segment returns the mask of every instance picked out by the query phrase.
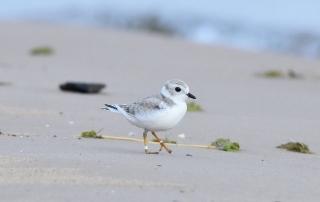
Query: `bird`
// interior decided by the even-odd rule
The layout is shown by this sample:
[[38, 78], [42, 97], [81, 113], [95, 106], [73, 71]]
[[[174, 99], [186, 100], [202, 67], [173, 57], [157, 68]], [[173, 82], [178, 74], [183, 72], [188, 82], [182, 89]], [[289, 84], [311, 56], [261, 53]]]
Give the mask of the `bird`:
[[[155, 132], [166, 131], [171, 129], [179, 123], [184, 116], [187, 110], [186, 99], [188, 98], [197, 99], [194, 95], [189, 92], [189, 87], [184, 81], [177, 79], [172, 79], [165, 82], [160, 92], [143, 98], [131, 104], [105, 104], [106, 107], [100, 109], [107, 110], [111, 112], [118, 113], [122, 114], [130, 123], [140, 128], [144, 129], [143, 133], [144, 145], [144, 150], [146, 154], [157, 154], [164, 148], [167, 152], [171, 154], [172, 152], [165, 144], [156, 134]], [[147, 144], [147, 135], [149, 131], [153, 134], [160, 144], [159, 152], [149, 152]]]

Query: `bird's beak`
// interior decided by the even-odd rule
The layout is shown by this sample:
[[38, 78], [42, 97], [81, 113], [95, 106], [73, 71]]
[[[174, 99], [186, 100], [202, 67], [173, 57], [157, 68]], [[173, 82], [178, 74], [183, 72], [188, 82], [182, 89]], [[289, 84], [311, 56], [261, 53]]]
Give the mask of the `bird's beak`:
[[190, 93], [186, 94], [189, 98], [196, 99], [196, 97]]

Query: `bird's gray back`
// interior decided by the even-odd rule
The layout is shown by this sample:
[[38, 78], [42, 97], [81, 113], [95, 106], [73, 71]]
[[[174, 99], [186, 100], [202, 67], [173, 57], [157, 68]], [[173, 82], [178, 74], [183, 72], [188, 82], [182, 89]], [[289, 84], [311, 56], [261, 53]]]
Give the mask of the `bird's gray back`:
[[142, 114], [149, 113], [156, 110], [160, 110], [160, 108], [159, 106], [161, 102], [165, 103], [168, 107], [175, 105], [175, 104], [171, 99], [164, 96], [160, 93], [156, 94], [154, 94], [137, 101], [131, 104], [127, 105], [120, 105], [121, 109], [122, 108], [130, 115]]

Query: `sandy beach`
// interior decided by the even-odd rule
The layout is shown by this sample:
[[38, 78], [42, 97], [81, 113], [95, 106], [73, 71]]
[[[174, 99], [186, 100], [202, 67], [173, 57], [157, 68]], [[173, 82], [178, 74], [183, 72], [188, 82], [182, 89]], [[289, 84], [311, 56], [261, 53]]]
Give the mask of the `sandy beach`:
[[[320, 167], [320, 61], [292, 56], [250, 52], [223, 47], [194, 44], [178, 39], [142, 33], [31, 23], [0, 22], [0, 124], [0, 201], [170, 201], [174, 202], [189, 201], [264, 201], [274, 202], [319, 201]], [[134, 138], [142, 139], [142, 130], [130, 124], [121, 115], [99, 110], [106, 103], [130, 103], [148, 95], [159, 92], [165, 81], [175, 78], [181, 79], [188, 83], [191, 93], [197, 97], [196, 102], [203, 108], [203, 112], [188, 112], [180, 123], [173, 130], [157, 133], [162, 138], [167, 137], [182, 144], [194, 144], [209, 145], [218, 138], [228, 138], [240, 144], [241, 152], [226, 152], [217, 150], [171, 146], [172, 155], [163, 151], [158, 155], [146, 155], [142, 143], [101, 139], [77, 138], [83, 131], [103, 129], [100, 134], [118, 137], [130, 137], [128, 133], [135, 133]], [[81, 94], [60, 91], [59, 85], [67, 81], [102, 82], [109, 86], [100, 94]], [[314, 154], [302, 154], [275, 148], [290, 141], [305, 142]], [[303, 76], [300, 78], [268, 78], [258, 75], [271, 70], [287, 73], [290, 69]], [[30, 49], [43, 46], [52, 47], [53, 55], [30, 55]], [[149, 144], [150, 151], [157, 151], [160, 146]], [[178, 134], [186, 134], [184, 139], [179, 138]], [[149, 140], [153, 139], [149, 133]]]

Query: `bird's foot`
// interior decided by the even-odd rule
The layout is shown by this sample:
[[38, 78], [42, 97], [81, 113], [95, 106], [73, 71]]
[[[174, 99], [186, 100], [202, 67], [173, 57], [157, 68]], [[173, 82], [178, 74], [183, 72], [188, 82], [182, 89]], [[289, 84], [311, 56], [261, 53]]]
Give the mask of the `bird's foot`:
[[145, 153], [148, 154], [158, 154], [160, 152], [151, 152], [147, 150], [145, 150]]
[[145, 153], [148, 154], [158, 154], [160, 152], [151, 152], [149, 151], [147, 146], [145, 146]]

